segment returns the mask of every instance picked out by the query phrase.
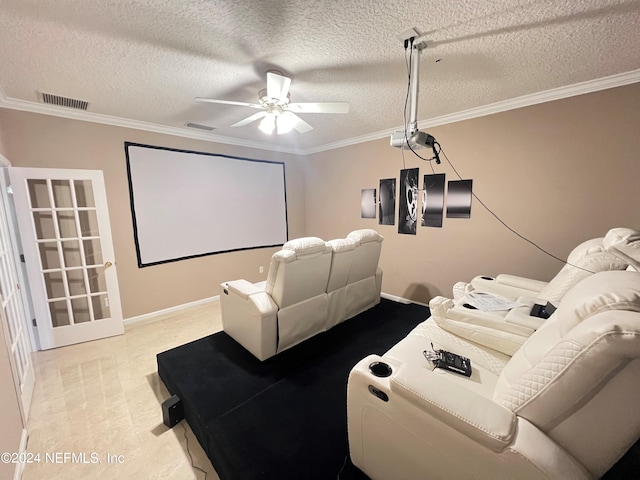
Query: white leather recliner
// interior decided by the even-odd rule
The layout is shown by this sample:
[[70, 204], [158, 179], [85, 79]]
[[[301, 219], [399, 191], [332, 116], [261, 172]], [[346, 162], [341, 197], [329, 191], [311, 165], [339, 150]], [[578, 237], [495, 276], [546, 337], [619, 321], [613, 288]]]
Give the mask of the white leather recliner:
[[370, 229], [360, 229], [348, 234], [347, 239], [356, 242], [357, 246], [354, 250], [351, 268], [347, 282], [346, 291], [345, 318], [350, 318], [372, 307], [380, 302], [382, 279], [382, 271], [379, 266], [379, 260], [383, 241], [383, 237], [374, 230]]
[[[349, 448], [352, 462], [373, 480], [402, 479], [589, 479], [601, 477], [640, 436], [640, 273], [632, 271], [609, 271], [595, 274], [583, 280], [563, 297], [558, 309], [544, 325], [532, 335], [512, 357], [465, 340], [442, 329], [429, 318], [382, 356], [370, 355], [359, 362], [351, 371], [348, 382], [347, 403]], [[468, 377], [433, 367], [422, 353], [432, 349], [443, 349], [470, 358], [473, 373]]]
[[326, 289], [331, 263], [331, 248], [325, 241], [316, 237], [307, 237], [289, 241], [277, 252], [272, 256], [266, 282], [262, 284], [253, 284], [243, 279], [222, 283], [221, 308], [223, 330], [260, 360], [264, 360], [299, 343], [324, 329], [328, 311], [328, 301]]
[[559, 301], [566, 292], [581, 280], [594, 273], [602, 271], [627, 269], [629, 263], [612, 254], [611, 250], [629, 243], [640, 243], [640, 232], [630, 228], [619, 227], [610, 229], [604, 237], [588, 240], [575, 247], [567, 258], [567, 262], [554, 278], [547, 282], [509, 274], [500, 274], [495, 277], [485, 276], [478, 276], [471, 280], [470, 284], [460, 282], [454, 286], [454, 298], [468, 291], [474, 291], [491, 293], [513, 299], [523, 296], [553, 302]]
[[[509, 355], [515, 353], [528, 337], [544, 323], [545, 319], [530, 315], [534, 304], [545, 305], [548, 300], [556, 306], [566, 293], [581, 280], [597, 272], [628, 269], [636, 261], [640, 261], [640, 232], [627, 228], [616, 228], [610, 230], [604, 238], [589, 240], [576, 247], [569, 256], [568, 262], [550, 282], [543, 282], [510, 275], [500, 275], [493, 281], [477, 277], [463, 289], [464, 293], [458, 295], [456, 299], [449, 299], [439, 296], [432, 298], [429, 304], [432, 318], [441, 327], [457, 335], [500, 351]], [[514, 299], [522, 306], [506, 310], [486, 311], [475, 309], [468, 303], [467, 293], [477, 294], [488, 291], [501, 296], [505, 295], [514, 297], [519, 293], [528, 293]], [[538, 290], [533, 289], [536, 286], [545, 285]], [[525, 284], [530, 289], [524, 290]]]
[[326, 242], [316, 237], [307, 237], [289, 241], [272, 256], [266, 282], [253, 284], [245, 280], [228, 281], [222, 284], [221, 307], [223, 330], [260, 360], [265, 360], [380, 303], [382, 272], [378, 265], [383, 238], [375, 230], [363, 229], [351, 232], [346, 239], [338, 239]]

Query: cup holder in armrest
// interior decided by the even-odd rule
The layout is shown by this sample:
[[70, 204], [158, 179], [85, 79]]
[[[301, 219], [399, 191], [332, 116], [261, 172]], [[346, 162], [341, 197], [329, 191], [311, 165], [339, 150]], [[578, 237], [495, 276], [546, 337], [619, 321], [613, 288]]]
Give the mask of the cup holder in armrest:
[[479, 277], [484, 280], [492, 281], [496, 279], [492, 278], [494, 277], [484, 276]]
[[380, 377], [387, 377], [391, 375], [392, 371], [391, 367], [387, 364], [382, 362], [374, 362], [369, 365], [369, 369], [371, 373], [375, 376]]

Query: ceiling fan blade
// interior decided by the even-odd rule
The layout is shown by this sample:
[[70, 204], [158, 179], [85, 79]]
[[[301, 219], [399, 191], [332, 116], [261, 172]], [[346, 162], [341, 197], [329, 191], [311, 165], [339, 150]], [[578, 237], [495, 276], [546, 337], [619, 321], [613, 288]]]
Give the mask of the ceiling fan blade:
[[319, 103], [291, 103], [286, 107], [291, 111], [301, 113], [349, 113], [349, 102], [321, 102]]
[[265, 116], [268, 113], [265, 111], [261, 111], [242, 120], [230, 126], [233, 127], [239, 127], [247, 125]]
[[296, 115], [291, 112], [289, 112], [293, 121], [293, 128], [300, 133], [305, 133], [313, 129], [313, 127], [309, 124]]
[[291, 79], [277, 73], [271, 72], [267, 72], [267, 96], [271, 99], [277, 99], [282, 101], [286, 101], [288, 97], [289, 89], [291, 83]]
[[241, 106], [260, 109], [264, 108], [262, 105], [258, 104], [249, 103], [223, 100], [206, 98], [201, 97], [197, 97], [193, 100], [197, 101], [202, 102], [222, 104], [230, 105]]

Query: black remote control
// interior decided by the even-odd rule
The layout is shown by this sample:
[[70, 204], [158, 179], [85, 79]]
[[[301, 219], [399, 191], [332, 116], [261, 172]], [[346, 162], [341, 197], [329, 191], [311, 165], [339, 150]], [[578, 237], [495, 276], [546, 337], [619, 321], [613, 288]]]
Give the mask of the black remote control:
[[434, 362], [436, 368], [443, 368], [465, 376], [470, 377], [472, 372], [471, 362], [468, 358], [443, 350], [439, 350], [435, 352], [438, 354], [438, 358]]

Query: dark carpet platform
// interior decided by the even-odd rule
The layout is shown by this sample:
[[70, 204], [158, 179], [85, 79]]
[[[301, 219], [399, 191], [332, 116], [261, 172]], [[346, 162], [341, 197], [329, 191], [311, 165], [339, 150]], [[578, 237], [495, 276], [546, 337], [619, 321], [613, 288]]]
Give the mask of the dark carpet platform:
[[[158, 373], [170, 392], [179, 396], [183, 402], [186, 419], [222, 480], [282, 479], [328, 480], [338, 478], [342, 480], [367, 480], [366, 476], [349, 462], [346, 420], [346, 381], [351, 368], [361, 359], [371, 353], [382, 354], [403, 338], [415, 326], [429, 316], [428, 308], [415, 305], [406, 305], [382, 299], [378, 306], [338, 326], [264, 362], [260, 362], [223, 332], [212, 335], [157, 355]], [[609, 480], [640, 478], [640, 440], [627, 453], [602, 479]]]
[[157, 355], [158, 372], [170, 393], [179, 395], [184, 405], [185, 417], [222, 480], [285, 479], [327, 480], [332, 479], [357, 480], [368, 478], [349, 463], [346, 418], [346, 381], [351, 368], [361, 359], [371, 353], [382, 354], [405, 336], [415, 326], [430, 315], [427, 307], [402, 304], [383, 299], [378, 306], [264, 362], [259, 361], [223, 332], [212, 335]]

